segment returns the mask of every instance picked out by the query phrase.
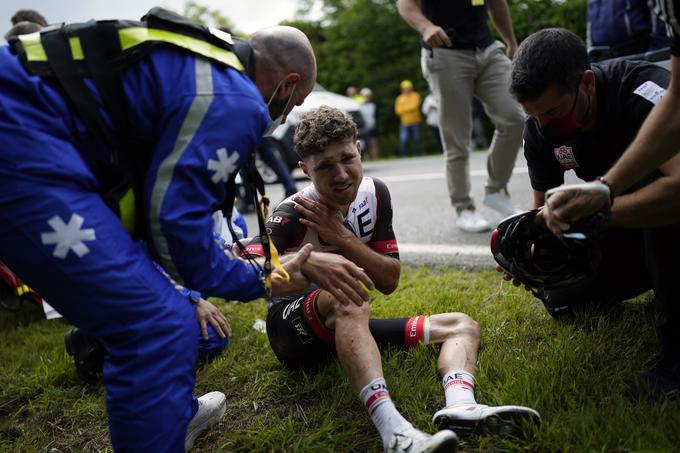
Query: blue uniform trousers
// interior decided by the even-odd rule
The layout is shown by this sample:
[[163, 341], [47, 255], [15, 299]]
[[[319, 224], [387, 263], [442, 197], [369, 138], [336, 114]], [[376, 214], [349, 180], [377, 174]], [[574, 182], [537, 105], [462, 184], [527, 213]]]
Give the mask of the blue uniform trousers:
[[[0, 256], [7, 265], [48, 300], [70, 322], [103, 341], [109, 354], [104, 366], [103, 381], [107, 392], [106, 401], [112, 445], [116, 451], [183, 451], [186, 426], [198, 407], [192, 395], [198, 346], [199, 330], [193, 307], [153, 265], [143, 244], [132, 241], [114, 214], [92, 190], [79, 184], [65, 184], [50, 178], [49, 166], [45, 166], [44, 174], [16, 175], [10, 179], [0, 159]], [[36, 142], [26, 149], [26, 136], [18, 144], [14, 134], [6, 134], [0, 126], [0, 141], [3, 150], [22, 145], [27, 159], [34, 155], [42, 155], [32, 167], [42, 167], [47, 153], [59, 154], [61, 159], [79, 158], [76, 151], [71, 145], [56, 141], [52, 143]]]

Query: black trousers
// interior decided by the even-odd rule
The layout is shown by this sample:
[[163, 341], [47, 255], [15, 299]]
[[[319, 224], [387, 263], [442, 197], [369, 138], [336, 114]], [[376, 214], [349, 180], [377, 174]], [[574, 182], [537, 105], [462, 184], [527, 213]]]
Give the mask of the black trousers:
[[652, 289], [661, 310], [658, 331], [662, 352], [680, 355], [680, 224], [666, 227], [643, 229], [612, 228], [604, 232], [601, 240], [602, 260], [594, 276], [587, 280], [572, 286], [551, 290], [541, 290], [536, 293], [552, 316], [557, 317], [572, 312], [575, 307], [596, 305], [606, 307], [637, 296]]

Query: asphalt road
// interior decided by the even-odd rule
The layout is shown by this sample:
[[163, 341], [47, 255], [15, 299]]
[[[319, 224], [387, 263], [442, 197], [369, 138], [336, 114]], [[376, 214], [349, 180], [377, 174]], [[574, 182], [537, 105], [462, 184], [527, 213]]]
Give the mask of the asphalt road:
[[[391, 192], [394, 215], [393, 225], [398, 240], [402, 262], [414, 265], [424, 264], [469, 267], [493, 267], [494, 263], [489, 247], [490, 233], [468, 233], [460, 230], [455, 226], [456, 214], [449, 201], [446, 185], [443, 155], [386, 160], [364, 163], [364, 175], [380, 178], [387, 184]], [[482, 204], [486, 174], [486, 151], [478, 151], [471, 154], [470, 164], [472, 193], [480, 213], [494, 224], [502, 220], [502, 216]], [[530, 209], [532, 205], [532, 194], [525, 160], [520, 149], [508, 189], [515, 202], [522, 208]], [[274, 205], [282, 199], [283, 193], [280, 184], [267, 185], [267, 190]], [[246, 218], [251, 234], [256, 231], [257, 225], [254, 214], [249, 214]], [[298, 179], [298, 188], [302, 188], [309, 183], [297, 169], [295, 175]], [[569, 176], [566, 182], [575, 181], [575, 177]]]

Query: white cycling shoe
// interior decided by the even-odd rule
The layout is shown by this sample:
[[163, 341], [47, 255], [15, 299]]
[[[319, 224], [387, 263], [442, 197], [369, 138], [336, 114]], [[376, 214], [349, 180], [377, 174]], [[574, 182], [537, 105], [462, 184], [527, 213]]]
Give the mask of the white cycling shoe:
[[189, 451], [192, 447], [195, 439], [207, 429], [219, 421], [226, 411], [226, 398], [224, 394], [217, 391], [213, 391], [198, 398], [199, 407], [196, 413], [189, 423], [185, 440], [185, 451]]
[[455, 452], [457, 447], [458, 440], [457, 436], [453, 431], [447, 430], [443, 430], [438, 432], [433, 435], [427, 434], [417, 429], [410, 425], [404, 428], [397, 430], [391, 438], [385, 451], [387, 453], [434, 453]]
[[521, 435], [523, 424], [531, 423], [540, 426], [540, 414], [533, 409], [521, 406], [490, 406], [478, 404], [463, 404], [444, 408], [434, 414], [432, 422], [441, 429], [450, 429], [461, 435], [512, 435], [517, 436]]

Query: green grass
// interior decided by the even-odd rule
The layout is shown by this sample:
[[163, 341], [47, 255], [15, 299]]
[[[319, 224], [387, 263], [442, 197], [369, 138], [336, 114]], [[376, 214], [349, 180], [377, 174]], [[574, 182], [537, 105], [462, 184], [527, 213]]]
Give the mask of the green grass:
[[[622, 396], [629, 380], [641, 372], [655, 350], [654, 317], [650, 294], [625, 304], [606, 315], [586, 313], [571, 322], [554, 322], [531, 295], [502, 281], [495, 272], [439, 268], [403, 269], [399, 291], [389, 297], [377, 296], [373, 304], [374, 315], [380, 317], [460, 311], [470, 314], [482, 326], [482, 341], [477, 374], [477, 401], [488, 404], [524, 404], [539, 410], [544, 421], [540, 430], [527, 432], [524, 439], [473, 438], [462, 440], [461, 451], [591, 452], [672, 451], [680, 450], [680, 403], [629, 402]], [[225, 354], [212, 363], [198, 369], [196, 394], [219, 389], [227, 394], [228, 406], [223, 422], [198, 440], [193, 451], [301, 451], [310, 452], [381, 451], [379, 438], [338, 363], [329, 363], [314, 372], [283, 370], [271, 352], [265, 335], [251, 328], [255, 319], [265, 317], [266, 308], [262, 300], [250, 304], [218, 303], [230, 319], [235, 334]], [[70, 327], [61, 320], [29, 322], [37, 314], [29, 308], [19, 315], [0, 312], [0, 451], [109, 451], [103, 388], [84, 386], [78, 379], [63, 346], [63, 335]], [[436, 347], [420, 347], [410, 351], [389, 350], [382, 357], [386, 378], [397, 407], [418, 428], [434, 431], [429, 419], [443, 404], [443, 392], [435, 371]]]

